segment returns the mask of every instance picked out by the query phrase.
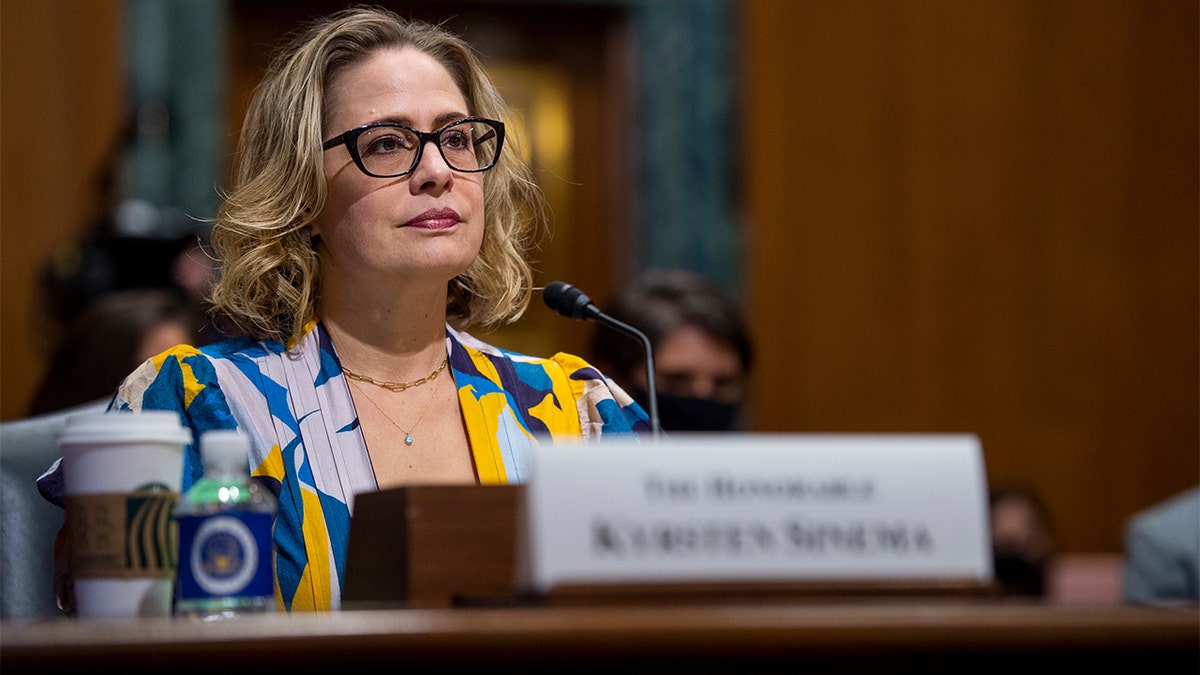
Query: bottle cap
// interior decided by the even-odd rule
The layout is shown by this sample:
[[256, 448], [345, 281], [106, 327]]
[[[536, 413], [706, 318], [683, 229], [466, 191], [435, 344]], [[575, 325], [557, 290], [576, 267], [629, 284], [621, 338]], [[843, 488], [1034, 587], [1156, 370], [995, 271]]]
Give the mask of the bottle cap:
[[201, 451], [202, 461], [206, 464], [213, 464], [228, 466], [247, 465], [248, 458], [249, 438], [239, 430], [229, 429], [227, 430], [214, 430], [206, 432], [201, 436]]

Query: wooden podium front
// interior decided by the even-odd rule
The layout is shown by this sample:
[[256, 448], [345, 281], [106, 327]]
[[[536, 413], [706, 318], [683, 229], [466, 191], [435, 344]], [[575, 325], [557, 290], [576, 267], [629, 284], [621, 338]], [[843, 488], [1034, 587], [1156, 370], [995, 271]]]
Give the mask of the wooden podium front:
[[517, 594], [515, 569], [518, 511], [521, 488], [517, 486], [412, 486], [356, 495], [347, 556], [346, 583], [342, 593], [344, 609], [367, 609], [397, 607], [442, 607], [515, 601]]

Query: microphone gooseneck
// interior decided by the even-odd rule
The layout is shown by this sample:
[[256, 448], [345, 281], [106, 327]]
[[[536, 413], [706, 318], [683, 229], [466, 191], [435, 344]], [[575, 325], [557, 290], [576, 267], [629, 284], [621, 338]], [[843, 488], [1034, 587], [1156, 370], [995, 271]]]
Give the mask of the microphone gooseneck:
[[646, 365], [648, 412], [652, 436], [657, 439], [661, 431], [659, 420], [652, 346], [648, 337], [641, 330], [607, 315], [598, 308], [585, 293], [572, 285], [559, 281], [553, 281], [546, 284], [542, 293], [543, 300], [548, 307], [563, 316], [574, 319], [595, 321], [641, 341], [646, 355]]

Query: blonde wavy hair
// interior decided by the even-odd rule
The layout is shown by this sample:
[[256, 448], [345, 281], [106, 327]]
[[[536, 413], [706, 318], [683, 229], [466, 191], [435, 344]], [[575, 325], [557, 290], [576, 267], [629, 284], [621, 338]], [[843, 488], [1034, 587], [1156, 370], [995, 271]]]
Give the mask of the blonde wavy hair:
[[[412, 47], [431, 56], [446, 68], [466, 99], [468, 114], [502, 120], [509, 110], [468, 43], [438, 26], [403, 18], [385, 9], [358, 6], [331, 14], [296, 32], [276, 55], [251, 100], [239, 140], [237, 169], [232, 189], [225, 196], [212, 230], [212, 246], [222, 272], [212, 291], [213, 311], [246, 336], [288, 343], [299, 338], [315, 316], [321, 289], [319, 258], [309, 227], [326, 200], [321, 141], [336, 130], [325, 129], [328, 87], [339, 72], [386, 48]], [[499, 163], [484, 175], [485, 225], [481, 251], [467, 270], [448, 284], [447, 320], [457, 328], [492, 327], [517, 320], [527, 308], [532, 290], [532, 272], [527, 256], [534, 250], [537, 233], [545, 223], [545, 201], [515, 146], [518, 140], [508, 133]]]

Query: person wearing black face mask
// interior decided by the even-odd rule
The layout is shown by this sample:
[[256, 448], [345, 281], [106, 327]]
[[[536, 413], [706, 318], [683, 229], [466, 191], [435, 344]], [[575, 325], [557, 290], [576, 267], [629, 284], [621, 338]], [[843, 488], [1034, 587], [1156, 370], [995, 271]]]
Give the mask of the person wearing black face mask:
[[[658, 410], [662, 429], [667, 432], [713, 432], [738, 430], [752, 362], [752, 343], [738, 304], [718, 285], [702, 275], [683, 269], [650, 270], [604, 305], [606, 314], [646, 332], [654, 351]], [[599, 324], [592, 335], [590, 360], [634, 396], [643, 407], [647, 405], [645, 357], [640, 343]]]
[[990, 528], [992, 540], [994, 569], [997, 589], [1002, 595], [1042, 597], [1048, 595], [1047, 580], [1049, 568], [1057, 549], [1056, 539], [1049, 509], [1038, 493], [1030, 487], [1016, 485], [993, 486], [989, 496]]

